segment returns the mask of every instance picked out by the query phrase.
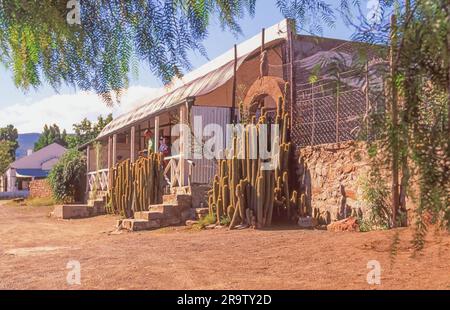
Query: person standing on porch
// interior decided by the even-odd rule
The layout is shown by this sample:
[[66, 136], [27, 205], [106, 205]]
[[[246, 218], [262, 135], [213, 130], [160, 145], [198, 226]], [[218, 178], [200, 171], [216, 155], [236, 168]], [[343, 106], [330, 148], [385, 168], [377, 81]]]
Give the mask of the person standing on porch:
[[161, 137], [160, 139], [160, 143], [159, 152], [163, 154], [166, 157], [170, 155], [170, 151], [169, 147], [167, 143], [167, 138], [165, 137]]
[[146, 129], [144, 133], [144, 139], [147, 140], [147, 156], [153, 152], [154, 150], [154, 142], [153, 140], [154, 136], [150, 129]]

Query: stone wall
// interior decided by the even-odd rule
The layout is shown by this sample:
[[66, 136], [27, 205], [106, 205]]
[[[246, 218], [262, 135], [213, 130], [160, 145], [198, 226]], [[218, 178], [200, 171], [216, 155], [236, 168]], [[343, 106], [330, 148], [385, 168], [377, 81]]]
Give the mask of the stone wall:
[[38, 179], [40, 180], [35, 180], [31, 181], [29, 187], [30, 193], [29, 197], [32, 198], [48, 198], [52, 196], [52, 191], [49, 183], [48, 183], [47, 179]]
[[362, 179], [367, 177], [369, 169], [366, 145], [360, 142], [349, 141], [342, 143], [320, 145], [301, 148], [299, 152], [299, 169], [298, 174], [301, 180], [302, 190], [305, 194], [306, 204], [311, 214], [319, 219], [323, 224], [329, 224], [329, 222], [349, 217], [351, 215], [362, 215], [366, 213], [365, 204], [362, 199]]

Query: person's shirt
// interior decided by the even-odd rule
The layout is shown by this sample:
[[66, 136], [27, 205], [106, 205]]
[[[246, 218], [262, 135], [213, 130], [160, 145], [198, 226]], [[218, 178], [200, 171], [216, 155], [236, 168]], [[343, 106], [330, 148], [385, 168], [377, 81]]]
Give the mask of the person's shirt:
[[167, 144], [161, 143], [160, 147], [159, 148], [159, 152], [165, 154], [163, 155], [167, 155], [169, 151], [169, 148]]

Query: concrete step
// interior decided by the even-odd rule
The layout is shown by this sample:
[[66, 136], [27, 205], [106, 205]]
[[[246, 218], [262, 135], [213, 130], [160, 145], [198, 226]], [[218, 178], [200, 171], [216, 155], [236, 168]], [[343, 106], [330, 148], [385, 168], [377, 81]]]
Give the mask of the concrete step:
[[181, 217], [166, 217], [162, 219], [161, 218], [160, 223], [161, 227], [165, 227], [178, 225], [182, 222], [180, 218]]
[[179, 206], [183, 209], [191, 208], [192, 204], [192, 197], [191, 195], [183, 194], [170, 194], [168, 195], [163, 195], [163, 204], [170, 204]]
[[91, 207], [87, 205], [80, 204], [76, 205], [74, 204], [72, 205], [58, 205], [56, 206], [51, 214], [53, 217], [64, 219], [73, 219], [86, 218], [91, 216], [92, 212], [92, 207]]
[[93, 209], [93, 215], [97, 215], [106, 214], [106, 201], [97, 199], [95, 200], [88, 200], [88, 206], [92, 207]]
[[161, 226], [160, 220], [153, 220], [147, 221], [149, 220], [135, 219], [123, 219], [121, 223], [121, 228], [124, 229], [131, 231], [140, 231], [153, 229], [158, 228], [162, 227]]
[[165, 204], [160, 204], [156, 205], [150, 205], [148, 209], [151, 212], [158, 212], [164, 214], [165, 217], [177, 217], [180, 215], [180, 211], [177, 205]]
[[145, 211], [141, 212], [134, 212], [134, 218], [136, 219], [147, 220], [156, 220], [163, 219], [166, 217], [163, 212], [153, 211]]

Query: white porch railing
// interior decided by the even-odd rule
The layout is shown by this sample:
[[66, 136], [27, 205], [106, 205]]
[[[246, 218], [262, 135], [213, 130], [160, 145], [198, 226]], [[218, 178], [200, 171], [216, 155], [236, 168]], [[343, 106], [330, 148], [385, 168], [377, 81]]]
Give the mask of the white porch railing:
[[189, 186], [191, 179], [193, 162], [182, 158], [181, 155], [176, 155], [174, 156], [166, 157], [164, 161], [168, 161], [167, 165], [164, 170], [164, 176], [168, 183], [171, 190], [176, 187], [180, 187]]
[[87, 174], [88, 178], [88, 190], [91, 191], [97, 190], [100, 191], [107, 191], [109, 186], [109, 170], [107, 169], [104, 169], [96, 171], [90, 172]]
[[[164, 176], [169, 186], [170, 190], [179, 187], [189, 186], [191, 182], [193, 163], [192, 161], [184, 159], [183, 164], [180, 155], [173, 156], [167, 157], [164, 160], [168, 163], [164, 170]], [[103, 170], [94, 171], [87, 173], [87, 181], [88, 191], [107, 191], [109, 188], [109, 169], [101, 169]]]

